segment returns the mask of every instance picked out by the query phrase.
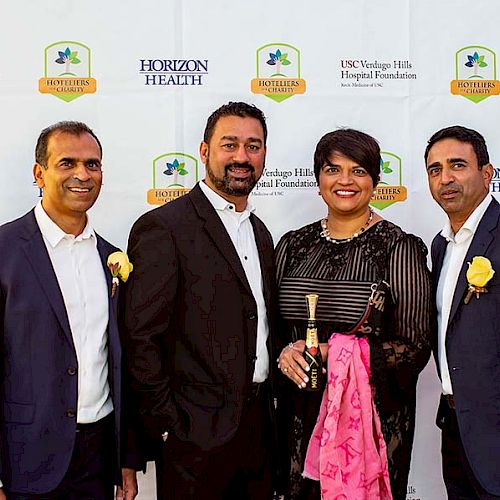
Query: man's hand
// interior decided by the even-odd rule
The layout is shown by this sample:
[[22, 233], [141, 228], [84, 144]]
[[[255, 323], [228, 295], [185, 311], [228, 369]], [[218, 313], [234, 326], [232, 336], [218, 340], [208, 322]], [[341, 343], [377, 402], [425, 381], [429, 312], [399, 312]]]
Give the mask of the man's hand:
[[1, 487], [0, 489], [0, 500], [7, 500], [7, 498], [3, 489]]
[[[133, 500], [137, 496], [138, 490], [137, 480], [136, 475], [136, 471], [132, 469], [124, 468], [122, 470], [122, 475], [123, 489], [120, 487], [117, 488], [116, 495], [116, 500]], [[6, 500], [1, 497], [0, 495], [0, 500]]]

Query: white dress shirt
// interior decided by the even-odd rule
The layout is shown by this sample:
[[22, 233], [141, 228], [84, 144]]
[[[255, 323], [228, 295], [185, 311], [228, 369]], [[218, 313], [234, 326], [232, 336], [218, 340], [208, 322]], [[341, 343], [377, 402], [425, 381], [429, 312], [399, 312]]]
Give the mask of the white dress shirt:
[[269, 356], [266, 344], [269, 332], [267, 318], [267, 313], [263, 293], [262, 277], [259, 256], [252, 225], [249, 216], [255, 210], [249, 203], [243, 212], [237, 212], [235, 206], [220, 196], [202, 181], [198, 184], [216, 211], [227, 231], [235, 247], [238, 254], [257, 306], [257, 312], [258, 322], [257, 327], [256, 360], [253, 377], [253, 382], [261, 383], [267, 379], [269, 371]]
[[[492, 196], [488, 195], [472, 213], [458, 232], [454, 234], [448, 219], [440, 234], [448, 241], [438, 284], [436, 299], [438, 319], [438, 355], [441, 377], [443, 394], [452, 395], [453, 391], [450, 377], [445, 345], [446, 341], [446, 336], [450, 313], [458, 278], [466, 255], [480, 221], [492, 200]], [[463, 293], [459, 289], [458, 293]]]
[[108, 291], [105, 274], [97, 247], [97, 238], [88, 221], [82, 233], [78, 236], [67, 234], [47, 216], [40, 201], [35, 208], [35, 216], [56, 275], [65, 305], [77, 358], [78, 394], [77, 423], [90, 423], [98, 421], [110, 413], [113, 409], [108, 380], [108, 338], [107, 329], [109, 316], [108, 305]]

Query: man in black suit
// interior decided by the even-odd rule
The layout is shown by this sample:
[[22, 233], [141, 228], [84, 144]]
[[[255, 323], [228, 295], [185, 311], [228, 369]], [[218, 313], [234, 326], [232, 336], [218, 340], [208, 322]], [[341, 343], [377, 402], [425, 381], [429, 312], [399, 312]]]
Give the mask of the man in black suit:
[[135, 469], [139, 465], [130, 451], [122, 418], [123, 412], [121, 354], [116, 314], [118, 295], [112, 293], [112, 279], [106, 260], [117, 248], [95, 233], [86, 215], [99, 195], [102, 179], [102, 146], [93, 131], [81, 122], [60, 122], [43, 130], [37, 142], [33, 172], [37, 184], [43, 191], [42, 200], [26, 215], [0, 227], [0, 348], [1, 352], [0, 429], [0, 479], [4, 485], [0, 492], [0, 500], [51, 500], [76, 499], [109, 500], [114, 497], [114, 484], [121, 483], [119, 468], [121, 463], [125, 499], [132, 500], [137, 494]]
[[[432, 245], [432, 258], [438, 316], [438, 327], [434, 342], [434, 352], [442, 384], [442, 395], [438, 412], [437, 423], [442, 430], [442, 453], [444, 482], [450, 499], [500, 499], [500, 328], [498, 323], [500, 307], [500, 205], [488, 192], [493, 172], [484, 138], [476, 131], [459, 126], [453, 126], [438, 131], [429, 140], [425, 154], [429, 185], [433, 197], [447, 214], [449, 219], [444, 228], [434, 239]], [[483, 289], [476, 292], [470, 285], [483, 285], [465, 274], [475, 256], [487, 258], [496, 272]]]
[[141, 217], [132, 228], [129, 240], [129, 253], [135, 267], [125, 292], [124, 311], [124, 334], [129, 367], [145, 429], [152, 440], [163, 445], [156, 460], [158, 499], [267, 499], [272, 497], [271, 463], [272, 437], [272, 402], [269, 384], [270, 336], [272, 327], [274, 275], [272, 238], [265, 226], [254, 214], [247, 198], [263, 172], [266, 152], [267, 127], [262, 112], [254, 106], [234, 101], [221, 107], [209, 117], [199, 153], [206, 168], [206, 178], [194, 187], [190, 193]]

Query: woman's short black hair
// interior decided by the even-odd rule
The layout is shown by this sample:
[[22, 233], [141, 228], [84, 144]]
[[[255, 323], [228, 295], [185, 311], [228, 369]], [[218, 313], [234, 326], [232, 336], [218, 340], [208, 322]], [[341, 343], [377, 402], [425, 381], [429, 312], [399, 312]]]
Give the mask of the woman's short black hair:
[[378, 143], [374, 138], [367, 134], [357, 130], [347, 128], [343, 128], [328, 133], [321, 138], [316, 147], [314, 155], [314, 173], [318, 184], [321, 168], [327, 164], [330, 157], [335, 153], [339, 153], [349, 158], [354, 161], [360, 166], [366, 169], [372, 179], [374, 188], [379, 180], [381, 163], [380, 148]]

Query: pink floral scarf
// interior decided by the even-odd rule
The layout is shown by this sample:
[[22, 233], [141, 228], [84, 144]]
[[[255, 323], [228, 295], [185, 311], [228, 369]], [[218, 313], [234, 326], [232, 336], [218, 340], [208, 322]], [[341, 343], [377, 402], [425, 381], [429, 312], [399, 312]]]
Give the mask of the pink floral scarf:
[[320, 481], [322, 500], [392, 500], [388, 471], [386, 447], [381, 431], [380, 420], [374, 405], [372, 390], [369, 382], [370, 370], [370, 354], [368, 341], [364, 338], [334, 333], [329, 339], [328, 356], [328, 382], [324, 392], [319, 415], [307, 450], [304, 473], [305, 477]]

